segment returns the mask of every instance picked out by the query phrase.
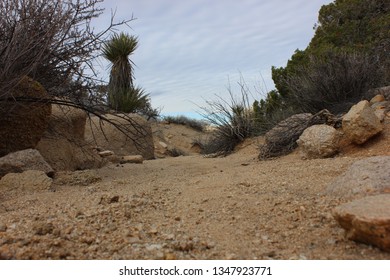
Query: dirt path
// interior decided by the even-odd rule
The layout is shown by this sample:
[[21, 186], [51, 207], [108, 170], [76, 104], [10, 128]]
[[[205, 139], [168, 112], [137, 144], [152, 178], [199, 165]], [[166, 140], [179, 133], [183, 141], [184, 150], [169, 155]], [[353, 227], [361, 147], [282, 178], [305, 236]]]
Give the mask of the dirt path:
[[[256, 159], [257, 147], [254, 143], [227, 158], [205, 158], [198, 156], [171, 158], [147, 161], [140, 165], [112, 165], [96, 171], [85, 171], [61, 176], [55, 182], [55, 191], [15, 197], [0, 196], [0, 258], [35, 259], [244, 259], [390, 259], [390, 255], [369, 246], [345, 240], [343, 231], [331, 217], [332, 208], [341, 203], [341, 199], [325, 195], [326, 186], [358, 158], [340, 156], [333, 159], [301, 160], [296, 153], [276, 160], [260, 162]], [[100, 177], [101, 181], [93, 182]]]

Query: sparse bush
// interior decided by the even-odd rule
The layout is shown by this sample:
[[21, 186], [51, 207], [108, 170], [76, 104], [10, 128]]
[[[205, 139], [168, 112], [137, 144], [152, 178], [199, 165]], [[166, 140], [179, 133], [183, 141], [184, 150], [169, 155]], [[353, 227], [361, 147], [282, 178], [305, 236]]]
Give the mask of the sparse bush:
[[169, 123], [184, 125], [192, 128], [197, 131], [203, 132], [207, 124], [207, 122], [186, 117], [186, 116], [181, 115], [179, 116], [167, 116], [163, 117], [163, 120]]
[[207, 142], [203, 144], [203, 152], [206, 154], [210, 154], [227, 155], [232, 152], [237, 145], [245, 139], [260, 134], [258, 121], [251, 105], [249, 96], [250, 92], [244, 82], [240, 82], [241, 94], [240, 98], [238, 99], [234, 96], [230, 87], [228, 88], [230, 100], [225, 100], [217, 95], [217, 100], [211, 101], [206, 101], [207, 107], [201, 107], [202, 115], [211, 125], [215, 126], [215, 129]]
[[316, 113], [323, 109], [327, 109], [333, 113], [342, 113], [348, 110], [350, 106], [360, 100], [369, 89], [379, 85], [383, 75], [379, 66], [378, 62], [367, 56], [355, 53], [336, 53], [328, 52], [327, 54], [319, 57], [311, 57], [308, 65], [300, 68], [295, 74], [287, 78], [286, 82], [289, 88], [290, 93], [286, 101], [299, 111], [304, 112]]

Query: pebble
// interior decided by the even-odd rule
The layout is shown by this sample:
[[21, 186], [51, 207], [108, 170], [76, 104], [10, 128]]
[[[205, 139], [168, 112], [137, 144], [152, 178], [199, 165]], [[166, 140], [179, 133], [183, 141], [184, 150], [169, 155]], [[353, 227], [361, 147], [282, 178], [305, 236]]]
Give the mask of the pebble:
[[5, 232], [7, 230], [7, 226], [4, 224], [0, 224], [0, 232]]
[[160, 250], [162, 249], [162, 245], [160, 244], [150, 244], [152, 245], [148, 245], [144, 248], [148, 251]]

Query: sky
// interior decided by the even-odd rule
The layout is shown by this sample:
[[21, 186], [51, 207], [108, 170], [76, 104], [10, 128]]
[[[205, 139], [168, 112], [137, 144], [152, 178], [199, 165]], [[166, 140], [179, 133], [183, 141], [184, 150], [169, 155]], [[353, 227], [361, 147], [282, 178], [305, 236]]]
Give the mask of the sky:
[[[101, 5], [106, 11], [98, 20], [97, 28], [107, 26], [112, 11], [116, 11], [115, 17], [117, 21], [133, 17], [137, 19], [129, 23], [131, 29], [124, 26], [118, 29], [138, 37], [139, 45], [131, 59], [135, 64], [135, 84], [150, 94], [152, 106], [161, 108], [163, 115], [183, 115], [198, 118], [199, 107], [205, 106], [205, 100], [215, 100], [219, 97], [229, 100], [229, 86], [233, 94], [239, 95], [238, 81], [244, 79], [253, 97], [257, 99], [264, 98], [265, 93], [275, 88], [270, 74], [272, 66], [280, 67], [285, 65], [296, 49], [305, 49], [314, 34], [313, 27], [317, 21], [319, 8], [334, 1], [327, 0], [123, 0], [106, 0]], [[109, 71], [102, 61], [103, 77], [108, 81]]]

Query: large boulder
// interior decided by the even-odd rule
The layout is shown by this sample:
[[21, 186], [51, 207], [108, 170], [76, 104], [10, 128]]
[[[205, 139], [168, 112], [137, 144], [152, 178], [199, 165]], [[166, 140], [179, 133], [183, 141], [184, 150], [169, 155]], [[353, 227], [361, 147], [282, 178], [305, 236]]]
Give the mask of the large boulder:
[[390, 252], [390, 194], [383, 194], [381, 195], [371, 196], [345, 204], [339, 206], [334, 209], [333, 214], [334, 218], [337, 220], [341, 227], [345, 229], [347, 237], [352, 240], [376, 246], [383, 250]]
[[87, 114], [82, 110], [68, 106], [60, 105], [53, 105], [53, 108], [49, 123], [48, 128], [37, 146], [37, 149], [51, 166], [57, 171], [61, 170], [66, 171], [70, 171], [102, 167], [102, 158], [94, 151], [92, 149], [91, 145], [84, 140], [85, 127], [86, 127]]
[[327, 193], [339, 197], [349, 198], [358, 197], [362, 197], [368, 195], [385, 193], [390, 192], [390, 156], [377, 156], [360, 160], [353, 163], [347, 171], [335, 179], [336, 180], [327, 186]]
[[347, 114], [343, 118], [342, 123], [342, 127], [346, 137], [352, 142], [356, 144], [364, 144], [367, 140], [381, 132], [384, 128], [383, 125], [376, 115], [374, 109], [370, 107], [370, 103], [368, 101], [364, 100], [353, 106]]
[[12, 153], [0, 158], [0, 178], [9, 173], [20, 173], [29, 170], [37, 170], [45, 172], [49, 176], [54, 176], [54, 171], [50, 165], [49, 165], [38, 151], [33, 149], [24, 150]]
[[17, 86], [8, 94], [5, 95], [8, 99], [0, 101], [0, 157], [12, 152], [31, 148], [35, 148], [47, 127], [51, 110], [51, 104], [43, 102], [21, 101], [15, 101], [15, 98], [23, 98], [44, 99], [48, 98], [48, 94], [41, 84], [26, 76], [21, 79], [21, 80]]
[[305, 158], [324, 158], [332, 156], [338, 152], [339, 146], [339, 134], [336, 129], [330, 126], [326, 125], [314, 125], [304, 130], [304, 131], [297, 141], [302, 153], [303, 153]]
[[142, 155], [144, 159], [154, 159], [154, 145], [152, 132], [150, 124], [145, 119], [138, 115], [134, 114], [129, 115], [105, 115], [103, 120], [97, 117], [91, 117], [89, 123], [86, 127], [85, 137], [88, 142], [95, 143], [98, 148], [102, 150], [109, 150], [114, 152], [116, 156]]

